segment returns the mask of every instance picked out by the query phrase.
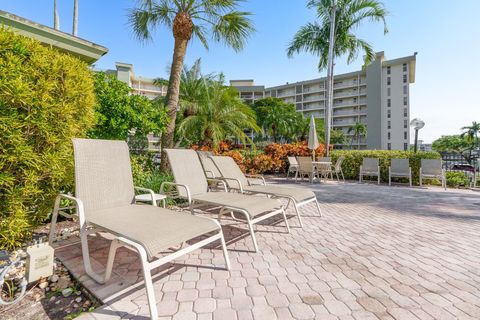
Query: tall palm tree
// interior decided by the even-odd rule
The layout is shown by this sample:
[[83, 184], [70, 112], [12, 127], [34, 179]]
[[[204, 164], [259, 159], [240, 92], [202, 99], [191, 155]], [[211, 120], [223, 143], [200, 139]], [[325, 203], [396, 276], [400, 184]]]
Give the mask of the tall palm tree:
[[78, 0], [74, 0], [73, 13], [73, 23], [72, 34], [75, 36], [77, 36], [78, 32]]
[[460, 129], [464, 131], [461, 135], [462, 138], [466, 137], [474, 146], [474, 147], [479, 145], [479, 138], [478, 136], [480, 132], [480, 123], [478, 122], [473, 121], [471, 126], [465, 126]]
[[[255, 30], [249, 18], [250, 13], [236, 10], [241, 0], [140, 0], [140, 5], [129, 12], [129, 20], [135, 34], [139, 39], [146, 40], [151, 39], [151, 32], [158, 27], [164, 26], [172, 30], [174, 41], [174, 49], [166, 100], [168, 114], [170, 121], [162, 138], [162, 148], [172, 147], [174, 138], [177, 108], [179, 100], [180, 80], [188, 44], [194, 36], [208, 49], [208, 34], [217, 42], [222, 42], [238, 51], [243, 48], [248, 37]], [[162, 169], [167, 169], [167, 163], [165, 155], [162, 151]]]
[[[358, 122], [355, 123], [355, 124], [349, 127], [348, 132], [348, 133], [352, 133], [353, 131], [353, 137], [355, 137], [357, 141], [357, 149], [360, 149], [360, 138], [362, 135], [366, 136], [367, 134], [367, 128], [365, 124]], [[352, 149], [354, 139], [352, 138], [351, 140], [350, 149]]]
[[[356, 59], [360, 53], [364, 53], [364, 64], [367, 65], [375, 59], [375, 53], [371, 45], [366, 41], [357, 37], [354, 32], [363, 21], [368, 20], [376, 22], [383, 22], [384, 30], [385, 35], [388, 31], [385, 20], [386, 15], [388, 14], [382, 2], [375, 0], [309, 0], [306, 7], [316, 10], [318, 21], [306, 24], [296, 33], [287, 50], [288, 57], [292, 57], [295, 53], [308, 52], [319, 57], [318, 69], [321, 71], [327, 68], [329, 57], [330, 28], [332, 8], [335, 8], [335, 21], [333, 55], [333, 60], [343, 55], [347, 55], [347, 63], [350, 63]], [[330, 123], [326, 123], [326, 132], [330, 131]], [[333, 78], [333, 68], [334, 62], [332, 61], [331, 73]], [[329, 79], [329, 88], [333, 83], [333, 79]], [[329, 144], [330, 140], [325, 143]]]
[[57, 7], [57, 0], [54, 0], [54, 28], [55, 30], [59, 30], [60, 26], [59, 27], [60, 22], [59, 21], [59, 17]]
[[187, 106], [193, 109], [190, 114], [182, 119], [178, 126], [178, 134], [186, 140], [192, 141], [194, 139], [201, 144], [216, 147], [223, 140], [230, 137], [238, 138], [243, 143], [252, 142], [250, 138], [245, 133], [244, 129], [252, 129], [257, 132], [259, 131], [256, 121], [255, 112], [248, 105], [244, 104], [238, 96], [237, 91], [233, 88], [223, 85], [223, 80], [220, 76], [220, 81], [210, 81], [203, 79], [204, 89], [204, 97], [193, 104], [182, 104], [181, 110]]

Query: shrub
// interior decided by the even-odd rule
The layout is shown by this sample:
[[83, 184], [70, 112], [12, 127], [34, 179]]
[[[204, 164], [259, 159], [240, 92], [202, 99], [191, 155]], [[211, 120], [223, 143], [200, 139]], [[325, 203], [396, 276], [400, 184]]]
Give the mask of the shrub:
[[59, 192], [72, 190], [73, 180], [73, 163], [71, 138], [83, 136], [93, 123], [95, 99], [92, 74], [87, 65], [76, 58], [4, 29], [0, 29], [0, 191], [0, 247], [11, 249], [21, 244], [30, 234], [32, 229], [46, 218], [52, 207], [54, 198]]
[[161, 101], [157, 100], [152, 101], [143, 96], [131, 94], [132, 90], [127, 84], [103, 72], [99, 72], [94, 75], [95, 92], [97, 100], [95, 111], [96, 125], [88, 132], [88, 136], [92, 138], [126, 140], [133, 130], [136, 140], [145, 141], [146, 135], [150, 133], [160, 134], [165, 128], [168, 121], [166, 113]]
[[345, 159], [342, 165], [342, 169], [346, 179], [358, 180], [359, 174], [359, 169], [364, 158], [379, 158], [381, 173], [381, 181], [388, 182], [388, 169], [391, 159], [396, 158], [408, 158], [412, 171], [412, 183], [418, 184], [419, 180], [419, 172], [421, 159], [440, 159], [440, 154], [433, 152], [419, 152], [415, 153], [411, 151], [381, 150], [334, 150], [331, 154], [333, 164], [340, 156], [344, 156]]
[[447, 173], [446, 171], [447, 186], [450, 187], [455, 188], [464, 187], [468, 187], [470, 182], [469, 179], [464, 172], [460, 172], [448, 171]]

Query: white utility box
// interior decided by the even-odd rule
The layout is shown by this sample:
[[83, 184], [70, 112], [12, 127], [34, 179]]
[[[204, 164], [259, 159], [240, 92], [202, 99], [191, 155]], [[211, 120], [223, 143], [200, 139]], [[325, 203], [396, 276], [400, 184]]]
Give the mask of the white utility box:
[[27, 248], [26, 276], [28, 283], [36, 281], [44, 277], [50, 277], [53, 273], [54, 249], [47, 243], [39, 243], [31, 246]]

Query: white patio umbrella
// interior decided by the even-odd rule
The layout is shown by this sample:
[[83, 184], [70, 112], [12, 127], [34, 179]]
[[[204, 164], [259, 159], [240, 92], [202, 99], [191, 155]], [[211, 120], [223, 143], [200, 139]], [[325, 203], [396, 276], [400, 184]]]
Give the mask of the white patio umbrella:
[[309, 131], [308, 142], [308, 148], [312, 150], [313, 155], [313, 159], [315, 162], [315, 148], [316, 150], [319, 146], [318, 138], [317, 136], [316, 127], [313, 115], [312, 114], [310, 121]]

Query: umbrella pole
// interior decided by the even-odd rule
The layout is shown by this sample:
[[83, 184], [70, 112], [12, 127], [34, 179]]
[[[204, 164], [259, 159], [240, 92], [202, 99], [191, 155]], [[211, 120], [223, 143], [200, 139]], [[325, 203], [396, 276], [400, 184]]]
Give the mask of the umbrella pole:
[[313, 161], [316, 161], [315, 153], [315, 149], [313, 149], [312, 152]]

